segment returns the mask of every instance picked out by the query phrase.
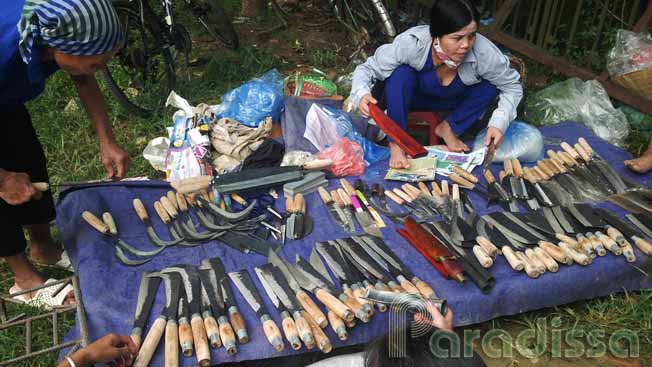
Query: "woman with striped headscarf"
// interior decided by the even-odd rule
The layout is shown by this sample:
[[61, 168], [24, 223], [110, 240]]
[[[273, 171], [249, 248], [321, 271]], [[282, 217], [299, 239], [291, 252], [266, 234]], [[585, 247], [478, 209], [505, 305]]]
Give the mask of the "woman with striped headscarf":
[[[37, 192], [31, 182], [48, 182], [45, 156], [31, 122], [31, 117], [24, 104], [43, 92], [46, 79], [58, 69], [62, 69], [70, 75], [99, 140], [100, 157], [109, 177], [119, 179], [125, 176], [130, 162], [127, 152], [116, 144], [101, 92], [93, 73], [104, 67], [120, 46], [123, 36], [118, 17], [110, 0], [2, 0], [0, 9], [0, 115], [11, 137], [0, 144], [0, 234], [3, 238], [0, 253], [15, 274], [15, 283], [11, 293], [40, 285], [47, 282], [25, 257], [26, 242], [22, 228], [29, 232], [31, 256], [34, 261], [52, 264], [62, 260], [62, 250], [54, 245], [50, 232], [49, 223], [55, 215], [51, 192]], [[50, 296], [53, 286], [36, 293], [16, 297], [23, 301], [45, 306], [73, 302], [72, 295], [65, 291], [57, 297]]]

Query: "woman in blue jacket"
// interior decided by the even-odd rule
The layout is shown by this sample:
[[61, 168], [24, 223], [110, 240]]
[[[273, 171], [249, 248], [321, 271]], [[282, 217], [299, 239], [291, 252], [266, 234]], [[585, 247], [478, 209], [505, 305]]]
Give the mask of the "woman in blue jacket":
[[[100, 89], [94, 76], [95, 72], [103, 68], [117, 50], [123, 38], [119, 20], [110, 0], [3, 0], [0, 21], [0, 112], [5, 128], [5, 139], [0, 146], [0, 233], [3, 239], [0, 253], [14, 273], [15, 283], [10, 292], [43, 285], [46, 281], [25, 256], [26, 243], [23, 228], [29, 233], [32, 259], [44, 263], [56, 263], [62, 251], [54, 246], [48, 225], [55, 215], [51, 192], [40, 193], [33, 187], [32, 182], [48, 182], [46, 160], [25, 104], [43, 92], [46, 79], [58, 69], [62, 69], [70, 75], [99, 140], [100, 159], [111, 178], [123, 178], [129, 168], [129, 156], [115, 141]], [[49, 307], [74, 301], [69, 292], [63, 290], [57, 298], [51, 296], [53, 286], [32, 294], [17, 296], [20, 300]]]
[[[519, 72], [510, 67], [508, 58], [489, 40], [478, 33], [479, 19], [476, 9], [466, 0], [436, 0], [430, 12], [430, 25], [414, 27], [397, 36], [393, 42], [382, 46], [364, 63], [358, 66], [354, 72], [351, 96], [353, 104], [364, 115], [368, 116], [368, 103], [379, 103], [370, 90], [379, 81], [385, 81], [384, 95], [388, 115], [403, 128], [407, 129], [407, 119], [409, 111], [437, 111], [447, 113], [444, 121], [437, 126], [436, 131], [452, 152], [468, 151], [467, 147], [458, 137], [476, 123], [498, 96], [498, 105], [489, 119], [486, 146], [490, 143], [499, 144], [508, 125], [516, 116], [516, 109], [523, 95]], [[394, 168], [407, 167], [407, 157], [397, 144], [390, 142], [391, 157], [390, 166]]]

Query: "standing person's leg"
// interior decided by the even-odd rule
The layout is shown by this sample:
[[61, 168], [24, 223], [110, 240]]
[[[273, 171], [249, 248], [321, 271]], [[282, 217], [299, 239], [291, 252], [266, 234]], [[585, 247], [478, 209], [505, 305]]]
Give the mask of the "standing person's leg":
[[[407, 65], [401, 65], [396, 69], [385, 82], [385, 93], [387, 108], [387, 113], [390, 118], [399, 125], [402, 129], [407, 130], [408, 113], [418, 86], [417, 73], [414, 69]], [[399, 146], [390, 141], [389, 145], [391, 154], [390, 161], [390, 167], [395, 168], [408, 168], [407, 156]]]
[[[53, 200], [51, 192], [45, 192], [41, 199], [18, 205], [10, 205], [0, 200], [0, 232], [5, 240], [0, 248], [0, 256], [4, 257], [15, 276], [15, 284], [21, 289], [31, 288], [42, 284], [46, 281], [25, 256], [26, 242], [23, 231], [25, 225], [32, 236], [34, 236], [32, 245], [37, 254], [56, 254], [47, 259], [44, 256], [38, 260], [52, 260], [56, 262], [61, 253], [55, 248], [50, 234], [49, 223], [55, 216]], [[24, 105], [14, 105], [12, 106], [0, 106], [0, 113], [11, 127], [10, 136], [0, 147], [0, 167], [8, 171], [23, 172], [29, 175], [32, 182], [47, 182], [48, 178], [44, 154], [31, 122], [30, 116]], [[67, 302], [73, 302], [73, 298], [69, 297]]]

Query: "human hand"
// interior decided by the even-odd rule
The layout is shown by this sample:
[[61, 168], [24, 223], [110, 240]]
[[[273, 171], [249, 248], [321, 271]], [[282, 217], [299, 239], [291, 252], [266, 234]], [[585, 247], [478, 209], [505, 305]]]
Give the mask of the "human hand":
[[41, 192], [34, 187], [28, 174], [24, 173], [7, 171], [0, 169], [0, 198], [10, 205], [19, 205], [34, 200], [39, 200], [42, 196]]
[[107, 172], [107, 178], [119, 180], [125, 177], [129, 168], [130, 160], [129, 154], [114, 142], [108, 143], [100, 143], [100, 159]]
[[114, 367], [123, 367], [130, 366], [134, 361], [138, 351], [137, 347], [129, 336], [115, 334], [111, 333], [104, 336], [93, 343], [75, 353], [71, 358], [78, 363], [79, 367], [84, 366], [89, 366], [95, 364], [107, 364]]
[[429, 315], [425, 315], [422, 313], [416, 313], [414, 316], [415, 321], [421, 323], [429, 323], [433, 326], [440, 329], [451, 331], [453, 331], [453, 311], [449, 308], [445, 316], [443, 316], [433, 302], [427, 301], [426, 305]]
[[370, 94], [365, 94], [367, 95], [362, 96], [360, 100], [358, 108], [361, 114], [364, 116], [368, 117], [369, 115], [369, 103], [377, 104], [378, 103], [376, 99]]
[[493, 127], [488, 127], [486, 135], [485, 144], [485, 146], [489, 146], [492, 141], [493, 141], [494, 146], [497, 148], [500, 144], [503, 138], [504, 134], [500, 129]]

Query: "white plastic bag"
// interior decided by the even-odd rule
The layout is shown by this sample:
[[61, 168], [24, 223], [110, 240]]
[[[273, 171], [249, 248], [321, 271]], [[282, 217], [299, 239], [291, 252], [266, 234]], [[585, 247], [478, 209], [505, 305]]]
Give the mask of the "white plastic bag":
[[[494, 157], [493, 162], [502, 162], [509, 159], [517, 158], [524, 163], [531, 163], [543, 158], [544, 154], [544, 146], [543, 137], [540, 131], [535, 127], [523, 122], [515, 120], [511, 122], [506, 132], [500, 145], [496, 151]], [[474, 151], [485, 148], [486, 129], [483, 129], [476, 137], [474, 141]]]
[[611, 78], [638, 71], [648, 68], [652, 68], [652, 37], [648, 32], [637, 33], [626, 30], [620, 29], [617, 33], [614, 47], [609, 52], [607, 58], [607, 68]]

